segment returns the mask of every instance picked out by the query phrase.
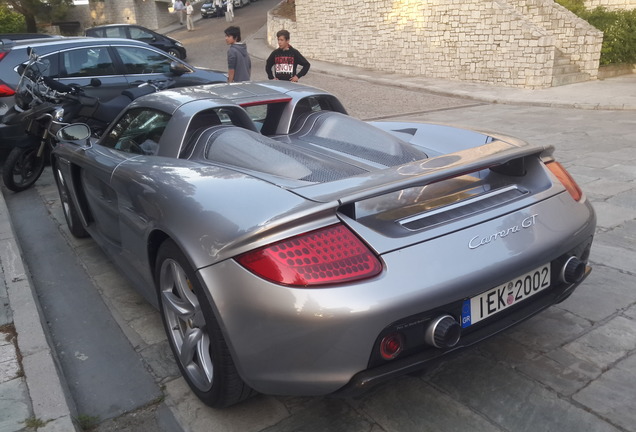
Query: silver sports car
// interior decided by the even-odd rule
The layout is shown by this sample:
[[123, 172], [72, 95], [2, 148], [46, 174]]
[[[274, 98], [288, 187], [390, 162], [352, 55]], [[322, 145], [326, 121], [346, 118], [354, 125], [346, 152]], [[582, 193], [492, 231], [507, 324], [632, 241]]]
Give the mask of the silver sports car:
[[190, 387], [206, 404], [219, 407], [234, 404], [257, 392], [282, 395], [350, 394], [426, 365], [431, 360], [491, 336], [567, 298], [591, 270], [587, 263], [596, 223], [594, 210], [568, 172], [553, 157], [551, 144], [531, 145], [513, 138], [433, 124], [394, 122], [365, 122], [349, 117], [337, 97], [315, 88], [279, 81], [181, 88], [148, 95], [130, 104], [99, 140], [91, 139], [86, 125], [71, 125], [61, 130], [52, 163], [70, 231], [77, 236], [91, 235], [150, 302], [159, 308], [178, 365]]

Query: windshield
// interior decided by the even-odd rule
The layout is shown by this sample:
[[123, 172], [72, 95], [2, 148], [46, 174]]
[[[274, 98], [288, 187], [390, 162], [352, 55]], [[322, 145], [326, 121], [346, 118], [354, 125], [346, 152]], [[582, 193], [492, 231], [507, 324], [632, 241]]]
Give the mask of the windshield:
[[50, 66], [50, 61], [47, 59], [39, 58], [33, 53], [29, 61], [20, 66], [18, 70], [23, 69], [20, 80], [16, 89], [15, 102], [18, 107], [24, 110], [30, 108], [31, 105], [42, 102], [39, 95], [45, 94], [48, 89], [42, 82], [42, 77], [47, 76]]

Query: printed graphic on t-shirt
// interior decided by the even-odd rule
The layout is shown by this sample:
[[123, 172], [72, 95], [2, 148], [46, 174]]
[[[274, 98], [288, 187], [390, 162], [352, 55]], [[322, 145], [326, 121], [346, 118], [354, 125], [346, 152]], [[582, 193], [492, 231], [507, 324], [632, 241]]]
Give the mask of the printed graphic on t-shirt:
[[275, 58], [275, 74], [293, 74], [294, 60], [294, 56], [280, 56]]

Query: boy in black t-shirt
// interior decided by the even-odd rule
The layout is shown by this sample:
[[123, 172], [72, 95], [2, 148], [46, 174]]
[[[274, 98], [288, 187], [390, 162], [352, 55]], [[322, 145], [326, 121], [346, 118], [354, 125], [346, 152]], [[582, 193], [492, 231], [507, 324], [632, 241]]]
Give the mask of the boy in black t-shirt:
[[[266, 62], [266, 72], [270, 80], [271, 79], [283, 80], [297, 82], [299, 78], [307, 74], [310, 64], [299, 51], [295, 49], [289, 44], [290, 34], [287, 30], [279, 30], [277, 34], [279, 48], [272, 52]], [[303, 66], [300, 71], [296, 70], [298, 65]], [[272, 72], [272, 67], [275, 70]]]

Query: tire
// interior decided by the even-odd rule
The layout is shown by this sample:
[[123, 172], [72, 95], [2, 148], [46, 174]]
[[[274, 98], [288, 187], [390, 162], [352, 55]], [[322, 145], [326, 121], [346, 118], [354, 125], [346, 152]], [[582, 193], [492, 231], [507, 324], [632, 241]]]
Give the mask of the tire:
[[182, 59], [183, 61], [183, 56], [180, 50], [179, 50], [175, 48], [171, 48], [166, 52], [171, 55], [179, 59]]
[[165, 240], [160, 247], [157, 256], [155, 272], [160, 312], [168, 340], [181, 373], [192, 390], [206, 405], [218, 408], [230, 406], [257, 394], [242, 381], [237, 371], [222, 333], [193, 268], [183, 253], [172, 240]]
[[55, 180], [58, 190], [63, 211], [67, 224], [69, 230], [74, 237], [79, 238], [83, 238], [88, 237], [88, 233], [85, 229], [81, 220], [78, 212], [70, 196], [66, 182], [61, 172], [57, 163], [53, 163], [53, 168]]
[[28, 189], [35, 183], [42, 173], [46, 164], [46, 160], [49, 152], [45, 151], [39, 158], [37, 155], [39, 147], [27, 147], [29, 148], [14, 147], [9, 154], [3, 166], [3, 181], [6, 187], [14, 192], [19, 192]]

